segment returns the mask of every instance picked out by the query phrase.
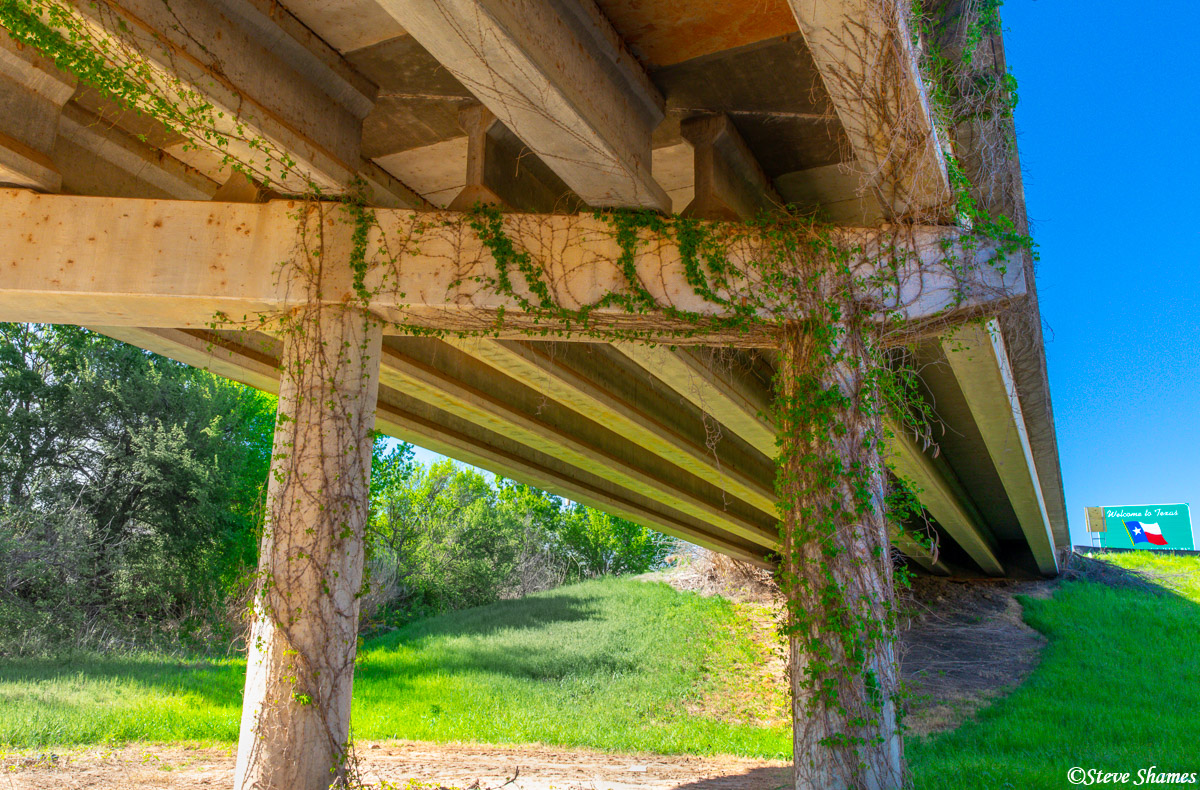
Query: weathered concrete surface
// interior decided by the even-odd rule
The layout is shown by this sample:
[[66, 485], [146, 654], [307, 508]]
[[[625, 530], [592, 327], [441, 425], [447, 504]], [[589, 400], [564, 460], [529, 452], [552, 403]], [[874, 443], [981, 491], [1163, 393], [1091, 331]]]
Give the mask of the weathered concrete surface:
[[278, 410], [249, 651], [235, 782], [238, 790], [327, 790], [333, 778], [345, 775], [363, 562], [381, 339], [380, 326], [365, 313], [342, 307], [314, 307], [303, 311], [285, 334]]

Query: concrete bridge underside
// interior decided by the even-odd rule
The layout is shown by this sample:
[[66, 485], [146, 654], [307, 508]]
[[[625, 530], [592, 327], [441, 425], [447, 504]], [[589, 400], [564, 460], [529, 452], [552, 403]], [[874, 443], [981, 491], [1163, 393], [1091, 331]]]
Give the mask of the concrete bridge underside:
[[[1023, 253], [998, 269], [949, 266], [943, 253], [971, 254], [946, 158], [951, 151], [968, 176], [987, 176], [975, 200], [1027, 228], [1016, 150], [997, 149], [973, 118], [943, 129], [916, 64], [920, 46], [973, 47], [974, 64], [998, 82], [1007, 74], [1001, 40], [967, 24], [968, 0], [930, 0], [934, 29], [915, 36], [900, 0], [261, 0], [55, 0], [83, 38], [179, 95], [212, 107], [208, 129], [172, 129], [115, 103], [28, 46], [0, 35], [0, 188], [0, 254], [0, 320], [76, 324], [281, 395], [278, 425], [261, 562], [269, 579], [257, 600], [236, 778], [239, 787], [323, 788], [345, 771], [371, 423], [388, 434], [760, 565], [770, 565], [781, 541], [774, 485], [773, 377], [780, 366], [799, 380], [804, 337], [789, 323], [786, 336], [702, 334], [681, 345], [532, 338], [517, 330], [484, 339], [397, 333], [397, 322], [466, 330], [502, 310], [515, 327], [535, 325], [511, 300], [463, 287], [496, 271], [479, 239], [452, 231], [476, 202], [498, 205], [508, 230], [559, 269], [563, 296], [585, 305], [614, 280], [618, 247], [589, 228], [588, 208], [624, 207], [736, 222], [791, 205], [831, 222], [843, 247], [879, 253], [900, 228], [911, 244], [876, 315], [908, 318], [909, 354], [934, 421], [923, 441], [909, 435], [892, 414], [884, 450], [893, 473], [916, 485], [924, 512], [891, 537], [909, 563], [930, 573], [966, 576], [1053, 575], [1068, 538], [1032, 258]], [[383, 228], [439, 227], [406, 264], [403, 280], [365, 305], [352, 305], [349, 230], [327, 225], [321, 279], [300, 305], [279, 268], [296, 248], [296, 206], [286, 198], [316, 185], [327, 196], [361, 189]], [[813, 648], [791, 637], [798, 787], [894, 787], [904, 781], [900, 742], [890, 701], [866, 726], [843, 705], [828, 718], [804, 715], [803, 663]], [[858, 601], [872, 607], [892, 597], [882, 517], [867, 513], [845, 529], [844, 572], [875, 571]], [[709, 311], [683, 276], [680, 251], [667, 243], [634, 261], [637, 278], [675, 308]], [[226, 155], [259, 163], [266, 149], [292, 164], [268, 186], [229, 169]], [[297, 310], [311, 332], [280, 335], [271, 320], [232, 332], [215, 315], [280, 316]], [[879, 679], [895, 669], [890, 641], [880, 637], [868, 650]], [[600, 314], [597, 320], [654, 332], [634, 314]], [[589, 257], [566, 256], [555, 239], [587, 240]], [[842, 730], [864, 733], [861, 748], [841, 747]], [[796, 534], [798, 507], [784, 529]]]
[[[360, 177], [378, 206], [464, 208], [479, 199], [534, 213], [602, 206], [637, 206], [733, 220], [787, 201], [853, 229], [924, 212], [944, 184], [944, 168], [925, 166], [885, 182], [869, 175], [882, 159], [870, 109], [842, 89], [857, 57], [834, 32], [849, 21], [867, 28], [880, 23], [862, 2], [690, 3], [570, 0], [528, 8], [497, 0], [289, 0], [178, 0], [168, 20], [158, 0], [108, 0], [105, 9], [170, 43], [181, 74], [221, 108], [236, 102], [248, 127], [293, 154], [313, 179], [335, 190]], [[771, 378], [775, 361], [771, 349], [672, 348], [575, 342], [452, 341], [391, 337], [386, 340], [378, 415], [383, 431], [757, 563], [777, 547], [772, 472]], [[908, 557], [932, 573], [999, 575], [1054, 571], [1054, 548], [1068, 543], [1031, 263], [1017, 304], [994, 305], [992, 332], [973, 328], [952, 339], [930, 337], [915, 353], [936, 416], [933, 448], [898, 434], [889, 445], [896, 471], [919, 484], [927, 519], [917, 527], [936, 537], [937, 557], [901, 539]], [[217, 156], [80, 84], [28, 48], [0, 40], [0, 92], [7, 109], [0, 124], [0, 182], [51, 192], [148, 199], [261, 200], [268, 197], [224, 168]], [[114, 326], [83, 314], [73, 322], [264, 389], [275, 389], [277, 349], [270, 337], [214, 333], [191, 325]], [[1002, 42], [992, 36], [979, 49], [1003, 73]], [[929, 121], [930, 162], [947, 143]], [[899, 89], [921, 92], [920, 79], [901, 68]], [[970, 162], [972, 138], [959, 129], [956, 154]], [[1001, 208], [1023, 224], [1023, 205], [1011, 199]], [[1020, 189], [1015, 157], [1007, 177]]]

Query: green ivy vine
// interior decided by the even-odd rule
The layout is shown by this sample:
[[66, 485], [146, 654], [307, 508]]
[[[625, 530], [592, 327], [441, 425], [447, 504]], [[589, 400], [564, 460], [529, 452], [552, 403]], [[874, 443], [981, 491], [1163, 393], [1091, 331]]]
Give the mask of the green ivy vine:
[[[928, 440], [930, 412], [919, 392], [919, 377], [903, 347], [885, 346], [877, 316], [881, 295], [901, 293], [901, 270], [914, 256], [905, 247], [905, 227], [894, 230], [894, 242], [874, 252], [841, 241], [837, 229], [790, 209], [739, 224], [700, 221], [644, 211], [597, 211], [591, 215], [615, 240], [621, 285], [587, 304], [564, 307], [544, 266], [507, 231], [504, 215], [494, 206], [478, 205], [461, 215], [435, 215], [429, 222], [458, 223], [472, 232], [490, 256], [494, 273], [472, 275], [475, 285], [515, 304], [524, 322], [510, 325], [510, 312], [499, 308], [490, 323], [465, 334], [487, 335], [515, 329], [528, 336], [685, 343], [701, 335], [767, 333], [783, 355], [772, 413], [779, 432], [776, 487], [782, 536], [778, 578], [790, 601], [786, 631], [806, 657], [796, 681], [808, 714], [840, 723], [824, 735], [821, 743], [850, 760], [877, 737], [881, 717], [900, 715], [899, 680], [878, 658], [892, 650], [900, 617], [893, 597], [871, 598], [906, 576], [894, 570], [886, 529], [920, 520], [919, 492], [905, 480], [888, 488], [880, 466], [887, 414], [906, 430]], [[14, 40], [35, 49], [123, 106], [155, 118], [190, 142], [220, 152], [224, 164], [261, 182], [277, 184], [297, 176], [308, 184], [305, 197], [324, 211], [340, 211], [351, 229], [348, 261], [356, 304], [365, 314], [385, 289], [402, 298], [400, 279], [381, 275], [420, 239], [387, 240], [360, 182], [341, 196], [326, 196], [287, 153], [252, 135], [238, 118], [228, 118], [177, 76], [172, 81], [124, 49], [138, 45], [118, 16], [112, 29], [99, 34], [59, 0], [0, 0], [0, 22]], [[983, 40], [999, 31], [999, 0], [979, 1], [955, 52], [937, 45], [941, 21], [925, 11], [928, 0], [913, 0], [912, 31], [935, 114], [947, 131], [967, 121], [992, 124], [1009, 140], [1016, 81], [975, 63]], [[961, 275], [986, 266], [1003, 271], [1013, 258], [1035, 254], [1033, 242], [1013, 220], [986, 209], [960, 161], [945, 154], [955, 213], [966, 230], [955, 244], [944, 245], [942, 266]], [[710, 311], [687, 311], [656, 297], [641, 280], [638, 261], [650, 239], [677, 248], [686, 283]], [[281, 267], [281, 276], [310, 277], [321, 256], [321, 239], [308, 236], [307, 207], [296, 218], [307, 259]], [[661, 318], [661, 330], [632, 329], [599, 320], [600, 313]], [[397, 323], [392, 330], [423, 335], [450, 334], [428, 326]], [[298, 684], [294, 699], [320, 707], [322, 698]], [[904, 320], [893, 315], [886, 328], [892, 337], [904, 337]], [[282, 331], [309, 331], [304, 320], [284, 320]], [[235, 140], [260, 158], [241, 158]], [[871, 267], [857, 266], [872, 253]]]

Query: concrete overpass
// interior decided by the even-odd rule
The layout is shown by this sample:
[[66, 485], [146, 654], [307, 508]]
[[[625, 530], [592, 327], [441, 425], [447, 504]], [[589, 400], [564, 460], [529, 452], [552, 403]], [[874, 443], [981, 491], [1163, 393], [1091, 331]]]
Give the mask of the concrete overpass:
[[[170, 72], [229, 119], [284, 152], [322, 189], [335, 194], [359, 179], [391, 223], [412, 222], [412, 211], [463, 210], [482, 199], [565, 234], [579, 225], [557, 213], [589, 207], [638, 207], [710, 219], [744, 219], [787, 202], [816, 212], [868, 247], [884, 229], [918, 219], [917, 233], [931, 251], [960, 233], [942, 153], [950, 148], [969, 167], [984, 155], [970, 126], [943, 130], [929, 109], [909, 32], [889, 4], [856, 0], [770, 0], [748, 4], [654, 0], [171, 0], [106, 0], [71, 7], [78, 23], [104, 36], [115, 19], [145, 44], [130, 55], [148, 73]], [[17, 188], [0, 194], [0, 320], [75, 323], [266, 390], [278, 391], [283, 348], [269, 328], [250, 332], [209, 328], [213, 313], [280, 311], [289, 305], [271, 275], [287, 244], [289, 202], [232, 172], [212, 148], [132, 112], [61, 70], [32, 48], [3, 38], [0, 49], [0, 183]], [[707, 336], [677, 346], [571, 339], [536, 340], [520, 332], [492, 338], [435, 338], [388, 334], [381, 342], [376, 425], [394, 436], [758, 564], [769, 564], [780, 543], [773, 478], [776, 431], [770, 408], [778, 352], [764, 338]], [[898, 429], [886, 448], [896, 473], [918, 484], [926, 518], [916, 525], [936, 538], [933, 552], [900, 532], [895, 541], [908, 560], [929, 573], [969, 576], [1053, 574], [1068, 537], [1032, 260], [1026, 256], [994, 283], [974, 282], [963, 313], [986, 319], [946, 335], [927, 335], [912, 352], [936, 420], [930, 446]], [[443, 320], [499, 307], [431, 266], [412, 276], [420, 297], [392, 307], [410, 317], [425, 310]], [[906, 305], [912, 319], [936, 312], [959, 281], [921, 278]], [[1009, 187], [989, 207], [1025, 223], [1015, 152], [1000, 175]], [[888, 101], [865, 102], [856, 88], [886, 65]], [[896, 157], [887, 102], [903, 102], [906, 152]], [[669, 260], [651, 271], [669, 297], [687, 299]], [[977, 48], [998, 76], [1005, 73], [1002, 42], [991, 34]], [[940, 4], [947, 20], [961, 3]], [[599, 274], [572, 287], [597, 287]], [[488, 265], [476, 249], [471, 265]]]

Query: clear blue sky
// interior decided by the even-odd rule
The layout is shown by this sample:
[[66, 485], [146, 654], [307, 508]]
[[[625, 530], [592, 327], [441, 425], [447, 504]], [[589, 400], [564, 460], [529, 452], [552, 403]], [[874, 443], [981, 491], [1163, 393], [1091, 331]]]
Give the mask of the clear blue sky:
[[1066, 0], [1007, 0], [1002, 9], [1008, 62], [1019, 83], [1018, 141], [1025, 177], [1026, 202], [1041, 255], [1038, 277], [1068, 514], [1074, 543], [1088, 543], [1082, 520], [1084, 506], [1187, 502], [1200, 506], [1200, 121], [1200, 56], [1195, 31], [1200, 28], [1200, 7], [1193, 2], [1078, 2]]
[[[1042, 257], [1038, 277], [1068, 514], [1074, 543], [1088, 543], [1082, 522], [1084, 506], [1187, 502], [1200, 506], [1200, 58], [1195, 34], [1200, 27], [1200, 6], [1187, 3], [1078, 2], [1071, 0], [1008, 0], [1002, 8], [1008, 62], [1019, 82], [1018, 131], [1028, 209]], [[418, 450], [417, 459], [426, 463], [438, 456]]]

